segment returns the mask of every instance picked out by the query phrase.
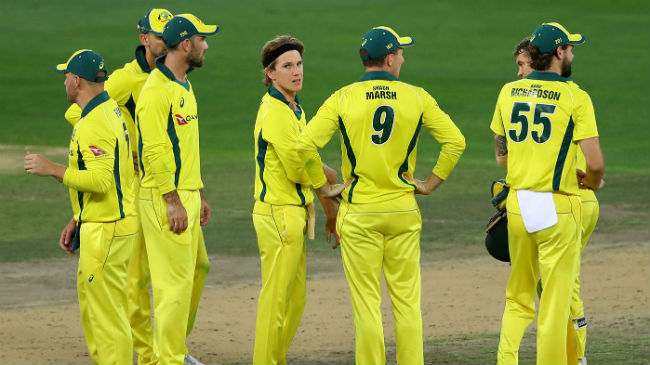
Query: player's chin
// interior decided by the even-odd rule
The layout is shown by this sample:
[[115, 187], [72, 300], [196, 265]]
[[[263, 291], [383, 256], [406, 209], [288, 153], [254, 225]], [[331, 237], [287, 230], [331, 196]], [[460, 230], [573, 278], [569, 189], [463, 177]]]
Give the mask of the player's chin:
[[295, 92], [302, 90], [303, 85], [302, 80], [296, 80], [292, 82], [292, 87], [293, 91], [297, 91]]

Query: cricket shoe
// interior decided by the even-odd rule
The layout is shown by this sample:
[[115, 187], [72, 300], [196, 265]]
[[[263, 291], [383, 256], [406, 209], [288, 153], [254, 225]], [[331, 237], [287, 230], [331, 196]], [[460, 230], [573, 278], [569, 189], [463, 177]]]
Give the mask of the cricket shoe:
[[198, 360], [192, 356], [188, 353], [185, 356], [184, 361], [184, 365], [204, 365], [206, 364], [202, 363]]

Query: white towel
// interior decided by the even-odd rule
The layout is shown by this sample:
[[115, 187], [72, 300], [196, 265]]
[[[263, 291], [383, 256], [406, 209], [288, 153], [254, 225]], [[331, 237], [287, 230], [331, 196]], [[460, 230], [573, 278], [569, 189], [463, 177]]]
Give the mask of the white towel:
[[516, 192], [521, 214], [525, 228], [530, 233], [537, 232], [553, 226], [558, 222], [558, 218], [552, 192], [538, 192], [526, 190], [517, 190]]

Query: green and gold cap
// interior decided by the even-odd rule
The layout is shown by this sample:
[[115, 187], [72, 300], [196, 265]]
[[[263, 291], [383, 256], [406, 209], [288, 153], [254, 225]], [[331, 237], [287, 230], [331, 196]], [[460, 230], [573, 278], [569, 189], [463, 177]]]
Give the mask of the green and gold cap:
[[165, 26], [162, 36], [164, 41], [168, 47], [174, 46], [186, 39], [190, 38], [195, 35], [208, 36], [216, 34], [221, 28], [217, 25], [207, 25], [194, 15], [186, 13], [174, 16]]
[[165, 24], [172, 19], [173, 15], [166, 9], [158, 8], [154, 8], [149, 11], [142, 17], [137, 26], [137, 28], [141, 33], [145, 34], [150, 32], [161, 37], [163, 32]]
[[546, 53], [566, 44], [571, 44], [575, 45], [584, 43], [585, 39], [582, 34], [570, 34], [561, 24], [554, 22], [549, 23], [544, 23], [534, 30], [531, 36], [530, 44], [535, 46], [539, 49], [540, 53]]
[[[83, 49], [78, 51], [77, 51], [70, 57], [66, 63], [58, 64], [55, 68], [55, 72], [69, 72], [89, 81], [94, 82], [101, 82], [108, 79], [108, 71], [105, 65], [104, 59], [98, 53], [88, 49]], [[101, 75], [103, 71], [103, 76]]]
[[382, 57], [394, 51], [400, 47], [408, 47], [414, 45], [414, 40], [410, 37], [401, 37], [391, 28], [384, 26], [380, 26], [372, 29], [363, 36], [360, 49], [365, 49], [368, 53], [368, 57], [362, 57], [363, 60], [368, 60]]

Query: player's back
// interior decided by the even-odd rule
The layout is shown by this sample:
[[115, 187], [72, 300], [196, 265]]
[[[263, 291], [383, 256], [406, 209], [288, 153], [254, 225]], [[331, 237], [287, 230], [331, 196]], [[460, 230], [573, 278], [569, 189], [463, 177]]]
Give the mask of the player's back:
[[346, 179], [352, 178], [353, 182], [348, 191], [348, 201], [362, 203], [380, 201], [395, 198], [405, 193], [413, 191], [413, 185], [402, 177], [406, 172], [411, 176], [415, 166], [416, 146], [422, 120], [424, 102], [421, 94], [423, 90], [397, 80], [387, 72], [368, 72], [357, 82], [341, 89], [332, 96], [338, 99], [339, 127], [342, 140], [341, 146], [343, 155], [343, 174]]
[[574, 141], [597, 135], [592, 105], [588, 95], [576, 85], [554, 73], [546, 72], [533, 72], [527, 78], [506, 84], [501, 90], [491, 127], [497, 134], [506, 135], [508, 152], [508, 166], [507, 183], [516, 190], [523, 189], [537, 191], [556, 191], [573, 195], [578, 194], [576, 172], [576, 155], [578, 147]]

